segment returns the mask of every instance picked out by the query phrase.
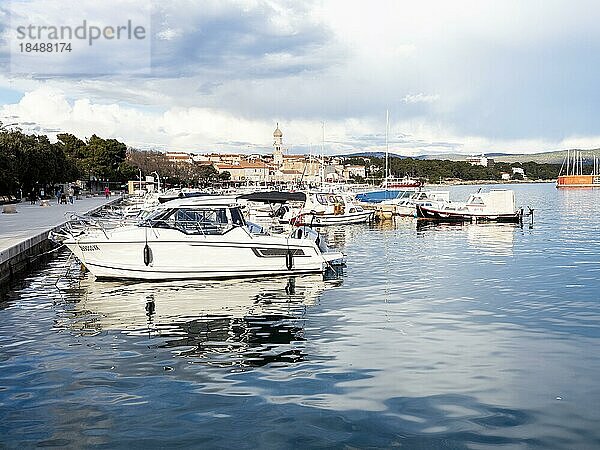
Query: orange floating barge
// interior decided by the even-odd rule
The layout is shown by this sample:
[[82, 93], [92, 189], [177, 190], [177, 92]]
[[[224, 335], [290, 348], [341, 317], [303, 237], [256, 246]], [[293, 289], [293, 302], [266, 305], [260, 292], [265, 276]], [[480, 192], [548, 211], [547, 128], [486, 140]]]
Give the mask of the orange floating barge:
[[584, 158], [581, 151], [576, 150], [571, 153], [568, 149], [558, 177], [556, 187], [559, 188], [600, 188], [600, 162], [594, 154], [593, 156], [593, 168], [590, 174], [584, 174]]
[[600, 188], [600, 175], [591, 175], [563, 175], [559, 176], [557, 181], [556, 188], [582, 187], [595, 187]]

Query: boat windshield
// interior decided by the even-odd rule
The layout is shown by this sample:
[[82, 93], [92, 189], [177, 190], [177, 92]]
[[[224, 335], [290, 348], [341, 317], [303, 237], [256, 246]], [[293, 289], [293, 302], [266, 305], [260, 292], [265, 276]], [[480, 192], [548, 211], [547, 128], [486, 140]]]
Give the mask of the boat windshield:
[[175, 229], [187, 234], [221, 235], [225, 233], [235, 226], [243, 226], [245, 222], [239, 208], [228, 208], [211, 207], [207, 208], [179, 208], [162, 210], [148, 217], [141, 225], [156, 228], [160, 228]]
[[327, 205], [327, 199], [326, 195], [322, 194], [316, 194], [316, 199], [319, 203], [323, 205]]

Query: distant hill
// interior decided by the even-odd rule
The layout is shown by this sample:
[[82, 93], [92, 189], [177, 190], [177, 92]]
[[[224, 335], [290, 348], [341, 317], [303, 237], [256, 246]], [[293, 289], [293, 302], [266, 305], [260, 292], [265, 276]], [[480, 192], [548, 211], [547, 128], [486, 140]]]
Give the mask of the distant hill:
[[[511, 163], [516, 162], [530, 162], [530, 161], [542, 164], [561, 164], [564, 160], [567, 154], [567, 150], [562, 150], [560, 151], [546, 152], [531, 154], [510, 154], [494, 157], [494, 161]], [[576, 150], [579, 151], [584, 162], [588, 164], [592, 162], [594, 155], [600, 158], [600, 149], [593, 149], [591, 150]], [[572, 154], [574, 150], [570, 150]]]
[[[486, 157], [491, 158], [498, 162], [515, 163], [534, 162], [540, 164], [561, 164], [567, 155], [567, 150], [525, 154], [493, 153], [484, 153]], [[429, 160], [437, 160], [464, 161], [468, 155], [460, 154], [430, 154], [426, 155], [413, 156], [412, 159]], [[589, 150], [576, 150], [580, 152], [585, 164], [592, 163], [594, 155], [600, 159], [600, 148]], [[385, 152], [362, 152], [343, 156], [350, 157], [385, 157]], [[409, 157], [390, 153], [389, 156], [404, 159]], [[568, 150], [572, 153], [574, 150]]]
[[[385, 157], [385, 152], [357, 152], [359, 153], [355, 153], [343, 155], [340, 156], [347, 157], [372, 157], [381, 158]], [[398, 154], [392, 153], [387, 154], [390, 158], [393, 157], [404, 159], [408, 157]]]

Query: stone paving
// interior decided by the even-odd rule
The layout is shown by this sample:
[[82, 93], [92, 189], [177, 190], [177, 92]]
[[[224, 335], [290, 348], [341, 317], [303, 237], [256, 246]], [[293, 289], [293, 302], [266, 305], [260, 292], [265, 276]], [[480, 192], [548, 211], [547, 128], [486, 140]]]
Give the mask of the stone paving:
[[74, 212], [80, 214], [85, 214], [118, 198], [114, 196], [107, 200], [103, 195], [93, 197], [83, 197], [79, 200], [75, 200], [73, 204], [57, 204], [56, 198], [48, 201], [48, 206], [40, 206], [39, 199], [34, 206], [27, 201], [16, 204], [17, 213], [10, 214], [0, 213], [0, 253], [4, 253], [8, 249], [31, 238], [47, 231], [67, 221], [66, 214]]

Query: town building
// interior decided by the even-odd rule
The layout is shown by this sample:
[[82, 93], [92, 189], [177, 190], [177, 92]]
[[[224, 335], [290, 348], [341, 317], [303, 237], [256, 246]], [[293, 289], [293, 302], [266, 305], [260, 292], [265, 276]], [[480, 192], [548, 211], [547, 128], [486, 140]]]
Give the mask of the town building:
[[485, 167], [489, 167], [493, 166], [494, 162], [494, 160], [485, 156], [486, 155], [482, 154], [478, 156], [475, 155], [466, 157], [466, 161], [468, 162], [472, 165], [476, 165]]
[[261, 161], [253, 162], [243, 161], [236, 164], [232, 164], [222, 163], [214, 164], [216, 169], [219, 173], [228, 172], [230, 173], [230, 180], [237, 182], [248, 182], [259, 183], [268, 182], [270, 179], [272, 170], [269, 165]]
[[322, 181], [339, 182], [349, 181], [357, 177], [366, 178], [366, 167], [359, 165], [345, 165], [343, 158], [298, 154], [288, 154], [283, 141], [283, 133], [277, 124], [273, 136], [273, 149], [272, 154], [261, 154], [255, 153], [250, 155], [230, 153], [215, 153], [195, 154], [183, 152], [167, 152], [166, 157], [171, 162], [178, 163], [193, 163], [201, 165], [213, 165], [218, 173], [229, 172], [231, 181], [238, 182], [264, 183], [275, 184], [283, 183], [304, 184], [317, 184]]
[[511, 167], [512, 173], [513, 178], [514, 178], [516, 174], [520, 174], [520, 176], [524, 179], [526, 179], [526, 177], [524, 169], [520, 167]]
[[169, 162], [178, 163], [192, 163], [193, 161], [192, 155], [188, 153], [184, 152], [167, 152], [165, 156]]

